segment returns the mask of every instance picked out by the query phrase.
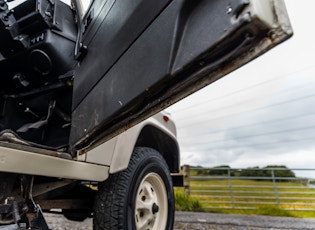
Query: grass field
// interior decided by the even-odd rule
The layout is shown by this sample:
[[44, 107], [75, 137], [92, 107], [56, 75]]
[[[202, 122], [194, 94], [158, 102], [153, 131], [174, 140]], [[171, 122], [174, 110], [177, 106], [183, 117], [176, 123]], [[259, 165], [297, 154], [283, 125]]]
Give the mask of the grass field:
[[[286, 182], [277, 182], [275, 187], [272, 181], [243, 180], [237, 179], [226, 180], [223, 179], [214, 179], [216, 180], [196, 181], [190, 181], [190, 198], [193, 198], [194, 202], [199, 201], [201, 206], [198, 208], [208, 212], [241, 214], [257, 214], [278, 216], [307, 217], [315, 218], [315, 188], [310, 188], [304, 185], [302, 181]], [[176, 189], [176, 196], [177, 200], [181, 199], [179, 195], [184, 193], [184, 189]]]

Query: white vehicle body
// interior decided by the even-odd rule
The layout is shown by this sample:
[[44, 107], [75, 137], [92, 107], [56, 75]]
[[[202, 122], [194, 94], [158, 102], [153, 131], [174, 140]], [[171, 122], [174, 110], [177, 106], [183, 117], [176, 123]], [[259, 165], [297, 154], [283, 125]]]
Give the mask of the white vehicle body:
[[[2, 172], [16, 173], [65, 178], [70, 179], [94, 181], [103, 181], [107, 179], [110, 173], [115, 173], [123, 170], [127, 168], [130, 158], [142, 131], [146, 129], [158, 130], [170, 139], [173, 143], [178, 155], [178, 149], [176, 137], [176, 128], [174, 122], [167, 113], [159, 113], [109, 140], [88, 151], [79, 151], [76, 157], [72, 160], [65, 158], [62, 153], [55, 152], [21, 145], [18, 148], [17, 144], [11, 144], [4, 142], [0, 142], [0, 164]], [[154, 139], [154, 136], [149, 137]]]

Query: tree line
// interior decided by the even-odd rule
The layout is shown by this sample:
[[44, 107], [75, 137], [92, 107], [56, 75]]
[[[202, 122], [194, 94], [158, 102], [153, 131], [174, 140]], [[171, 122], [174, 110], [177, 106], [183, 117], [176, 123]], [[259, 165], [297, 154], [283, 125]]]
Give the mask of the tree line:
[[[295, 177], [295, 173], [287, 167], [283, 165], [269, 165], [265, 167], [259, 168], [258, 166], [254, 167], [250, 167], [245, 169], [237, 170], [239, 169], [233, 169], [228, 165], [220, 165], [222, 166], [218, 166], [208, 169], [210, 168], [204, 168], [200, 166], [194, 167], [192, 166], [190, 167], [197, 168], [197, 170], [195, 170], [195, 175], [220, 176], [226, 176], [231, 175], [229, 176], [251, 177], [272, 177], [272, 172], [275, 175], [273, 176], [282, 178]], [[271, 169], [275, 169], [276, 170], [271, 170]]]

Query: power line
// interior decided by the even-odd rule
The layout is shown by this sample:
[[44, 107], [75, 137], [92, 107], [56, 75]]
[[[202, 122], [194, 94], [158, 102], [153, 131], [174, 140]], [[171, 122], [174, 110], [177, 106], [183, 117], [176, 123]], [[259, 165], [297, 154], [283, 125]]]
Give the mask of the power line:
[[[224, 110], [233, 108], [234, 107], [242, 105], [240, 104], [245, 104], [254, 101], [258, 100], [257, 99], [257, 97], [251, 97], [251, 98], [247, 100], [243, 100], [242, 102], [236, 103], [231, 104], [233, 105], [228, 105], [220, 107], [215, 109], [204, 111], [202, 111], [202, 115], [200, 116], [194, 116], [194, 120], [197, 117], [201, 117], [206, 116], [205, 113], [208, 112], [208, 113], [212, 112], [216, 112]], [[278, 97], [279, 95], [283, 95], [287, 94], [291, 91], [297, 91], [298, 89], [301, 90], [301, 88], [310, 87], [310, 84], [306, 84], [308, 85], [299, 86], [301, 87], [296, 87], [289, 89], [285, 92], [279, 93], [274, 95], [274, 97]], [[176, 122], [179, 122], [185, 120], [192, 119], [189, 117], [183, 117], [185, 118], [177, 119], [176, 118]], [[314, 82], [315, 82], [315, 81], [311, 81]], [[264, 94], [267, 95], [269, 94]], [[172, 114], [174, 114], [173, 112]]]
[[[219, 133], [225, 131], [229, 131], [233, 130], [242, 129], [254, 126], [270, 124], [275, 123], [277, 123], [289, 120], [294, 120], [294, 119], [306, 117], [313, 116], [315, 115], [314, 113], [308, 113], [304, 114], [300, 114], [296, 116], [287, 117], [279, 119], [270, 120], [262, 122], [257, 122], [249, 124], [243, 125], [238, 126], [227, 129], [219, 129], [211, 131], [208, 131], [208, 130], [203, 133], [200, 133], [197, 137], [199, 136], [203, 136], [209, 134]], [[183, 137], [187, 137], [185, 136], [180, 136]], [[193, 136], [195, 137], [197, 136]]]
[[292, 129], [281, 130], [270, 132], [257, 134], [253, 135], [249, 135], [236, 137], [232, 139], [228, 140], [229, 139], [223, 139], [212, 141], [207, 141], [206, 143], [202, 142], [198, 143], [195, 142], [193, 143], [194, 145], [203, 146], [216, 143], [228, 142], [231, 141], [243, 139], [254, 138], [269, 135], [279, 134], [286, 133], [294, 132], [311, 129], [314, 129], [315, 132], [315, 126], [310, 126], [308, 127], [303, 127]]
[[175, 114], [183, 111], [186, 110], [197, 107], [206, 103], [213, 101], [221, 100], [224, 98], [232, 96], [248, 90], [265, 84], [269, 84], [269, 83], [274, 81], [278, 81], [283, 78], [291, 77], [293, 75], [310, 69], [315, 68], [315, 66], [311, 65], [313, 66], [307, 66], [300, 69], [294, 72], [292, 72], [289, 74], [282, 75], [277, 77], [274, 79], [267, 80], [241, 89], [219, 97], [208, 99], [210, 100], [206, 100], [184, 108], [179, 109], [173, 112], [173, 114]]
[[[312, 95], [307, 95], [302, 97], [296, 98], [291, 99], [276, 103], [261, 107], [258, 107], [254, 109], [246, 110], [229, 114], [222, 116], [214, 118], [208, 119], [206, 120], [207, 122], [221, 119], [226, 118], [232, 116], [239, 115], [245, 113], [250, 113], [254, 111], [257, 111], [273, 107], [298, 101], [307, 99], [315, 96], [315, 94], [310, 94]], [[181, 129], [197, 125], [203, 123], [205, 123], [205, 121], [200, 121], [198, 122], [192, 123], [183, 127], [184, 126], [177, 128], [180, 129]]]
[[[247, 148], [262, 146], [274, 145], [283, 144], [290, 144], [298, 142], [311, 141], [309, 140], [313, 141], [310, 143], [314, 144], [315, 137], [310, 137], [308, 138], [297, 139], [274, 141], [276, 142], [267, 142], [251, 144], [250, 143], [241, 145], [227, 145], [219, 147], [217, 145], [216, 147], [210, 146], [206, 148], [203, 148], [204, 151], [211, 149], [215, 150], [222, 149], [227, 149], [225, 150], [232, 149], [248, 147]], [[194, 148], [198, 147], [200, 146], [194, 146]], [[280, 146], [283, 147], [283, 145]]]

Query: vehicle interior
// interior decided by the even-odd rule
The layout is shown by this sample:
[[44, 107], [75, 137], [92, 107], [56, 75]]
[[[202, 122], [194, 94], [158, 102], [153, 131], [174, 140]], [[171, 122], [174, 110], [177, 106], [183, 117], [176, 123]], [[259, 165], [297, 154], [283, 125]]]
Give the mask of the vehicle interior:
[[55, 150], [67, 148], [70, 129], [73, 73], [74, 65], [74, 53], [77, 35], [77, 26], [75, 13], [70, 6], [59, 0], [52, 1], [48, 0], [31, 0], [25, 1], [10, 10], [8, 4], [2, 0], [0, 4], [0, 13], [1, 17], [0, 28], [0, 67], [1, 71], [0, 90], [0, 139], [9, 139], [13, 142], [17, 141], [24, 142], [29, 145]]

